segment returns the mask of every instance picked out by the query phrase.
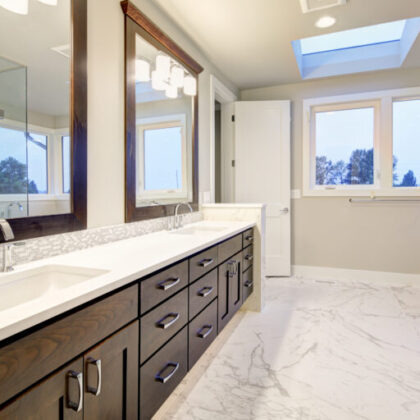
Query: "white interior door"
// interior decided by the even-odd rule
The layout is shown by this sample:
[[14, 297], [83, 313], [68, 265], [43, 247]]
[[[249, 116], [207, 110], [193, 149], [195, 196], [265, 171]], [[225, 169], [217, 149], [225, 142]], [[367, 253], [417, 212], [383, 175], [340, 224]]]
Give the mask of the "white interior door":
[[235, 133], [235, 201], [241, 203], [267, 203], [266, 217], [266, 276], [289, 276], [291, 272], [290, 185], [290, 101], [254, 101], [252, 102], [235, 102], [235, 121], [234, 125]]

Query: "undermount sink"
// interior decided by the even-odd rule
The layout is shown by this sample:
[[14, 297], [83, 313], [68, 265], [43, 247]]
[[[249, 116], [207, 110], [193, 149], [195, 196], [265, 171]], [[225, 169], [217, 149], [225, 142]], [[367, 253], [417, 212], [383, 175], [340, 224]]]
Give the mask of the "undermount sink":
[[176, 230], [171, 232], [173, 234], [189, 235], [202, 234], [209, 234], [221, 232], [227, 229], [227, 227], [223, 226], [190, 226], [192, 227], [187, 227]]
[[0, 311], [19, 305], [52, 293], [86, 281], [98, 276], [106, 273], [107, 270], [55, 265], [48, 265], [22, 271], [0, 274]]

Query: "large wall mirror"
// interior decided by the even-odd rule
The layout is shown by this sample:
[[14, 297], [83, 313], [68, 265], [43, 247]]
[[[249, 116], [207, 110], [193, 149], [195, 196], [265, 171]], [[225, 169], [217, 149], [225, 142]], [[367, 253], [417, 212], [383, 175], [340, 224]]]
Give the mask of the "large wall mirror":
[[180, 202], [188, 202], [193, 208], [198, 209], [198, 163], [197, 159], [198, 145], [197, 131], [198, 75], [203, 69], [168, 37], [164, 34], [133, 5], [126, 1], [121, 4], [126, 15], [126, 190], [126, 222], [170, 215], [174, 210], [174, 206]]
[[5, 218], [11, 224], [17, 238], [33, 237], [79, 229], [86, 227], [86, 0], [0, 0], [0, 218]]

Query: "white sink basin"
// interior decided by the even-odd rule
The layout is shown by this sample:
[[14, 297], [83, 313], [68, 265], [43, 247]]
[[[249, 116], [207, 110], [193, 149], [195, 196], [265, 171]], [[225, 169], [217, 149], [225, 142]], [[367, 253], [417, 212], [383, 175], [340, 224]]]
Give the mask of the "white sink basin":
[[221, 232], [227, 229], [227, 227], [223, 226], [190, 226], [192, 227], [187, 227], [176, 230], [171, 232], [172, 234], [189, 235], [193, 235], [198, 234], [196, 235], [211, 234]]
[[107, 272], [106, 270], [55, 265], [48, 265], [23, 271], [0, 274], [0, 311], [19, 305], [52, 293], [56, 291], [62, 290], [79, 283], [84, 282]]

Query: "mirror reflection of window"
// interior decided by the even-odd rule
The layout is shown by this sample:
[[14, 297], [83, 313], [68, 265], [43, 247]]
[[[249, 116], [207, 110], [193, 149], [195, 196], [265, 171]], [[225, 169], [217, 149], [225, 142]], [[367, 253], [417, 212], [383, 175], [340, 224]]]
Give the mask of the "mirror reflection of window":
[[136, 201], [137, 207], [172, 203], [192, 200], [192, 148], [193, 132], [192, 125], [194, 110], [194, 98], [197, 92], [196, 79], [178, 61], [161, 51], [137, 34], [136, 41], [136, 179], [137, 183], [136, 194]]
[[71, 52], [70, 44], [71, 0], [61, 0], [56, 3], [47, 4], [38, 0], [28, 0], [26, 9], [18, 12], [12, 7], [7, 7], [14, 2], [3, 2], [0, 6], [0, 217], [12, 218], [19, 217], [70, 213], [71, 143], [69, 121]]

